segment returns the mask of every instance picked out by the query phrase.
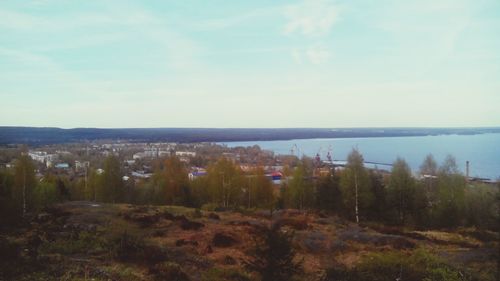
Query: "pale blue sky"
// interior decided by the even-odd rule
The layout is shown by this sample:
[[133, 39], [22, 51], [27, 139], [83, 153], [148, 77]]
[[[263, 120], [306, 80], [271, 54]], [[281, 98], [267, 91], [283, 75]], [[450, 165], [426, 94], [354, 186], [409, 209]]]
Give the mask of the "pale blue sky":
[[289, 127], [500, 126], [500, 0], [339, 1], [314, 0], [298, 1], [105, 1], [64, 1], [54, 0], [20, 1], [0, 0], [0, 125], [76, 127]]

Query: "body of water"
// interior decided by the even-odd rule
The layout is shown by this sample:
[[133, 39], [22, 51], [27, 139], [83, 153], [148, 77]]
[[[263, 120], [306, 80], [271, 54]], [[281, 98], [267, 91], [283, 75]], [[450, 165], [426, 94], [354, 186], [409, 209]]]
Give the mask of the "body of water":
[[[348, 154], [353, 148], [357, 147], [364, 157], [365, 161], [381, 163], [391, 163], [399, 156], [406, 160], [414, 172], [418, 172], [420, 166], [427, 154], [432, 153], [439, 165], [449, 153], [454, 156], [461, 171], [465, 173], [466, 160], [470, 162], [470, 176], [493, 179], [500, 178], [500, 134], [480, 134], [476, 135], [451, 135], [408, 137], [355, 138], [335, 139], [303, 139], [297, 140], [275, 141], [224, 142], [229, 147], [258, 145], [263, 149], [272, 151], [278, 154], [291, 154], [292, 148], [295, 155], [304, 155], [312, 157], [319, 153], [322, 159], [326, 159], [326, 155], [330, 150], [334, 160], [346, 160]], [[390, 167], [381, 165], [380, 168], [390, 170]]]

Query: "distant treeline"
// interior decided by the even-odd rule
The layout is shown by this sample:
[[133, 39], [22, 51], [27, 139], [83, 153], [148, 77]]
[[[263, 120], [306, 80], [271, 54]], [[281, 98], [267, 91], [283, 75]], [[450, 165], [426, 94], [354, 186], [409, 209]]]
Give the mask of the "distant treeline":
[[39, 145], [65, 143], [104, 140], [123, 140], [135, 142], [212, 142], [247, 141], [282, 140], [317, 138], [340, 138], [363, 137], [383, 137], [416, 136], [451, 134], [467, 134], [500, 133], [500, 128], [370, 128], [348, 128], [336, 129], [314, 128], [233, 128], [229, 129], [205, 128], [131, 128], [109, 129], [87, 128], [64, 129], [49, 127], [0, 127], [0, 145], [17, 144]]

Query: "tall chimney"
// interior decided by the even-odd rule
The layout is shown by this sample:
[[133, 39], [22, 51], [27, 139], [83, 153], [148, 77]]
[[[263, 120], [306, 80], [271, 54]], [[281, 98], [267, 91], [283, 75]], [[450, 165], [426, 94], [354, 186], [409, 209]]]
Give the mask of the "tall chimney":
[[468, 182], [469, 178], [469, 169], [470, 163], [467, 159], [466, 164], [466, 179]]

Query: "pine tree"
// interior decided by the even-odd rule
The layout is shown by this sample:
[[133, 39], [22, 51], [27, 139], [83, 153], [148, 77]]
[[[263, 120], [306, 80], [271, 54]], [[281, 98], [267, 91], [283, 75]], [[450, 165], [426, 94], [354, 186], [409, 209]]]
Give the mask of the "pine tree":
[[272, 226], [270, 229], [266, 230], [262, 237], [258, 241], [257, 239], [255, 247], [251, 255], [251, 259], [244, 263], [249, 270], [257, 272], [260, 276], [262, 281], [285, 281], [292, 280], [292, 277], [302, 272], [302, 262], [296, 262], [295, 257], [296, 253], [292, 246], [293, 233], [282, 232], [277, 226]]

